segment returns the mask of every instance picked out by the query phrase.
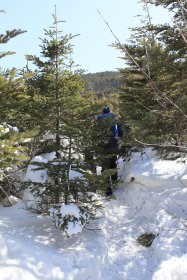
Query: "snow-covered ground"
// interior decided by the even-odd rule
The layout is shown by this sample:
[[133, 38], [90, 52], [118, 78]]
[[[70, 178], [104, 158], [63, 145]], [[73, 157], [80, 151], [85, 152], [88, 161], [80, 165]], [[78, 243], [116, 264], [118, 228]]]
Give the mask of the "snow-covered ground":
[[[0, 280], [56, 280], [60, 279], [69, 280], [187, 280], [187, 162], [185, 158], [172, 161], [160, 160], [151, 149], [147, 149], [145, 154], [141, 155], [137, 153], [128, 161], [119, 160], [119, 172], [121, 176], [121, 182], [116, 190], [114, 190], [115, 198], [103, 201], [105, 208], [102, 214], [102, 218], [91, 223], [88, 227], [98, 229], [94, 231], [85, 229], [80, 233], [67, 238], [55, 227], [50, 217], [40, 215], [27, 211], [22, 201], [11, 207], [0, 207]], [[143, 233], [152, 233], [157, 235], [150, 247], [144, 247], [137, 242], [137, 238]]]

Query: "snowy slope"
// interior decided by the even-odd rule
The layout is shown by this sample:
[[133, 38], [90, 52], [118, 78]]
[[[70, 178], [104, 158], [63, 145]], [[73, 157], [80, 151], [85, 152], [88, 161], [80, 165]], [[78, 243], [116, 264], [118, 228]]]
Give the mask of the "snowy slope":
[[[136, 154], [127, 162], [119, 161], [119, 172], [123, 181], [114, 192], [117, 199], [104, 200], [105, 209], [102, 213], [102, 218], [89, 225], [100, 230], [92, 231], [85, 229], [80, 233], [67, 238], [59, 230], [55, 228], [50, 217], [35, 214], [25, 210], [22, 202], [8, 208], [0, 207], [0, 229], [1, 233], [0, 248], [4, 248], [5, 252], [4, 257], [0, 259], [0, 280], [40, 280], [45, 279], [56, 280], [60, 279], [69, 280], [168, 280], [187, 280], [187, 203], [187, 163], [186, 159], [171, 161], [160, 160], [149, 148], [143, 156]], [[150, 247], [145, 247], [137, 243], [136, 239], [142, 234], [148, 232], [158, 234]]]

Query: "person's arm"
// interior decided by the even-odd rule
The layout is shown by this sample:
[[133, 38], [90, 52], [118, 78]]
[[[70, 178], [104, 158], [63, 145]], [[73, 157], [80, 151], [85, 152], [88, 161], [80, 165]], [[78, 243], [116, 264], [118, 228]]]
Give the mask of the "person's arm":
[[120, 125], [118, 123], [118, 135], [121, 139], [123, 136], [123, 131]]

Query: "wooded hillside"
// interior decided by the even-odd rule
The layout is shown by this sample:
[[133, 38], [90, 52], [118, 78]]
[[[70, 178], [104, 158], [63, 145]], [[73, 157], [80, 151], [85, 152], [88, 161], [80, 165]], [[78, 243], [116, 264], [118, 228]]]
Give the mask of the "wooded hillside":
[[119, 90], [119, 89], [122, 85], [122, 76], [120, 72], [110, 71], [104, 71], [106, 72], [90, 73], [85, 75], [85, 81], [86, 79], [85, 88], [86, 91], [91, 90], [92, 90], [97, 93], [97, 95], [101, 96], [105, 96], [105, 94], [112, 93], [113, 93]]

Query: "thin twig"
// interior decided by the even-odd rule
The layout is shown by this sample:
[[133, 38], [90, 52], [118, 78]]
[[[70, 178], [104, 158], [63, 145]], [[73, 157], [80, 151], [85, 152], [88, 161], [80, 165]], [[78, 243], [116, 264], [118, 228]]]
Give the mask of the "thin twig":
[[85, 227], [83, 227], [87, 230], [94, 231], [96, 234], [96, 231], [100, 231], [103, 230], [99, 228], [93, 229]]
[[184, 184], [180, 178], [178, 178], [179, 182], [185, 187], [187, 186], [185, 185]]
[[[178, 220], [185, 228], [187, 228], [187, 224], [185, 224], [182, 220], [182, 218], [179, 217], [173, 213], [168, 210], [166, 210], [167, 213]], [[185, 221], [187, 220], [185, 220], [183, 219]]]

